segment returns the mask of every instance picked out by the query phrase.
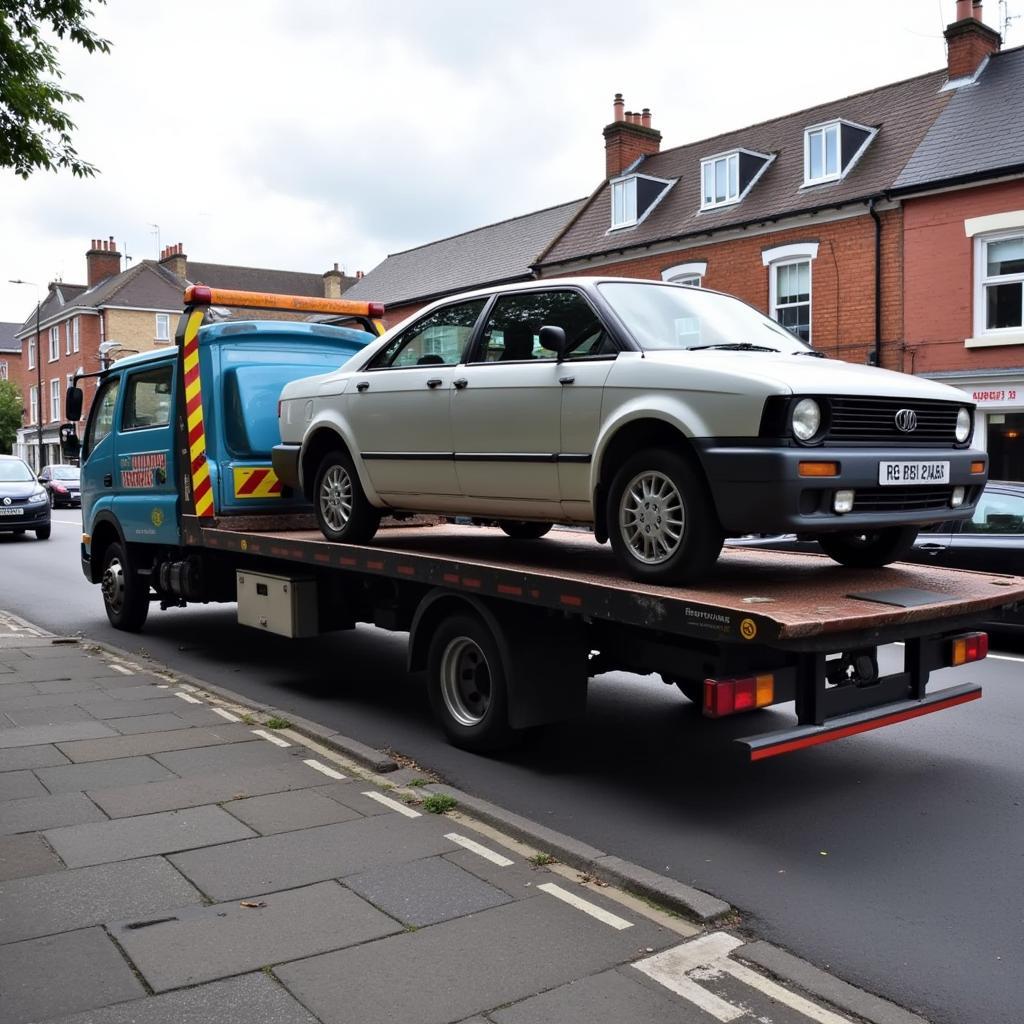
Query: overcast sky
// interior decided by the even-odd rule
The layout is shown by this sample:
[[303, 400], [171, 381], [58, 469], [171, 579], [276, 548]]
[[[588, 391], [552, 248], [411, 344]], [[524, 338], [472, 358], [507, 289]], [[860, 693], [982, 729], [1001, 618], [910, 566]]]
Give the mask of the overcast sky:
[[[93, 180], [38, 172], [28, 182], [0, 170], [0, 320], [22, 321], [34, 307], [35, 289], [6, 284], [8, 279], [85, 283], [84, 253], [92, 238], [112, 235], [133, 261], [157, 256], [159, 244], [182, 242], [190, 259], [321, 273], [337, 262], [346, 272], [369, 271], [389, 253], [589, 194], [604, 175], [602, 127], [611, 120], [613, 93], [623, 91], [627, 110], [650, 106], [664, 149], [938, 68], [946, 63], [942, 28], [954, 19], [955, 0], [364, 0], [111, 0], [94, 18], [94, 29], [114, 43], [108, 57], [64, 47], [65, 86], [85, 97], [71, 109], [78, 153], [101, 170]], [[1009, 28], [1005, 46], [1024, 44], [1023, 17]], [[985, 21], [999, 28], [1000, 4], [985, 0]], [[1008, 14], [1024, 15], [1024, 0], [1009, 0]]]

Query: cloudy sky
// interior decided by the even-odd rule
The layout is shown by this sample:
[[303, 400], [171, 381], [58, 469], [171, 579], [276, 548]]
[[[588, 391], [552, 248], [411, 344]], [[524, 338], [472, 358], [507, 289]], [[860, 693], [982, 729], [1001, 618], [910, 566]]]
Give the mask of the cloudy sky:
[[[85, 97], [72, 110], [78, 152], [102, 171], [91, 180], [39, 173], [27, 182], [0, 170], [0, 320], [23, 321], [34, 306], [34, 289], [6, 284], [8, 279], [85, 281], [84, 254], [91, 238], [113, 236], [133, 261], [157, 256], [158, 244], [179, 242], [193, 260], [321, 272], [336, 262], [349, 273], [370, 270], [389, 253], [588, 194], [604, 174], [603, 138], [614, 92], [624, 92], [627, 110], [649, 106], [666, 148], [941, 67], [945, 61], [942, 27], [954, 19], [954, 0], [352, 0], [113, 0], [97, 11], [93, 27], [114, 43], [109, 57], [64, 48], [65, 86]], [[1010, 25], [1005, 46], [1024, 44], [1023, 18]], [[1000, 3], [985, 0], [985, 21], [999, 28]], [[1024, 0], [1009, 0], [1007, 13], [1024, 15]]]

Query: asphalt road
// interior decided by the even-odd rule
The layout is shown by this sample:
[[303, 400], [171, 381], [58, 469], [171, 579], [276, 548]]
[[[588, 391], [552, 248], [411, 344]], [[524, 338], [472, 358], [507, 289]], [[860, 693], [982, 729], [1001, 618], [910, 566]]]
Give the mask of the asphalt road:
[[450, 748], [433, 726], [420, 683], [404, 673], [405, 637], [368, 628], [313, 640], [287, 641], [237, 626], [232, 605], [153, 612], [144, 633], [132, 636], [109, 628], [99, 594], [79, 573], [77, 512], [60, 511], [49, 542], [0, 535], [0, 606], [52, 630], [102, 639], [327, 725], [370, 744], [404, 753], [451, 783], [603, 849], [723, 897], [743, 911], [745, 927], [852, 982], [923, 1014], [937, 1024], [1020, 1024], [1024, 1002], [1024, 769], [1020, 754], [1024, 715], [1024, 656], [1008, 650], [964, 671], [937, 673], [934, 684], [975, 679], [985, 686], [984, 700], [874, 733], [752, 765], [738, 762], [727, 739], [768, 730], [778, 711], [709, 723], [677, 691], [654, 678], [611, 673], [593, 681], [585, 720], [545, 731], [516, 753], [492, 760]]

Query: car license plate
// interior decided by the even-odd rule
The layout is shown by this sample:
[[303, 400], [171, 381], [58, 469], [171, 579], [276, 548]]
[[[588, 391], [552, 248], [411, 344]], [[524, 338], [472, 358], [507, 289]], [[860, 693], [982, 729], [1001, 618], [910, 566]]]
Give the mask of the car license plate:
[[0, 515], [5, 516], [18, 516], [24, 514], [24, 507], [6, 507], [0, 506]]
[[935, 485], [950, 484], [950, 463], [946, 461], [881, 461], [879, 465], [879, 485], [884, 486], [913, 485]]

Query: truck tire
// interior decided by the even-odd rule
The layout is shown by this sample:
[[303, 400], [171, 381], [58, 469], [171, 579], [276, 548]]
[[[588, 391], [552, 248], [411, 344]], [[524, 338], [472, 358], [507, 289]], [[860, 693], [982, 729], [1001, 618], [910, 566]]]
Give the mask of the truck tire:
[[533, 540], [543, 538], [551, 529], [553, 524], [540, 522], [508, 520], [501, 520], [498, 525], [506, 535], [513, 539], [520, 540]]
[[511, 745], [518, 736], [508, 725], [508, 687], [501, 655], [491, 631], [479, 617], [470, 613], [452, 615], [439, 624], [431, 640], [427, 658], [429, 699], [435, 716], [451, 743], [464, 749], [481, 752], [497, 750]]
[[704, 482], [681, 454], [665, 449], [647, 449], [629, 458], [615, 474], [608, 494], [607, 521], [612, 548], [620, 565], [627, 574], [638, 581], [657, 584], [676, 584], [696, 581], [709, 572], [721, 551], [723, 536], [712, 501]]
[[122, 545], [117, 541], [107, 547], [103, 556], [103, 570], [101, 586], [106, 612], [111, 625], [120, 630], [131, 632], [138, 632], [145, 623], [149, 608], [149, 583], [136, 573]]
[[52, 528], [51, 524], [45, 524], [47, 525], [36, 528], [34, 532], [37, 540], [46, 540], [50, 538]]
[[344, 452], [336, 450], [328, 453], [321, 462], [316, 474], [313, 495], [316, 518], [322, 532], [327, 539], [334, 542], [360, 544], [370, 541], [379, 527], [380, 512], [371, 505], [366, 497], [350, 457]]
[[823, 534], [816, 538], [821, 549], [838, 563], [855, 568], [871, 568], [884, 566], [903, 557], [911, 550], [918, 533], [918, 527], [913, 526], [883, 528], [871, 531], [857, 531]]

